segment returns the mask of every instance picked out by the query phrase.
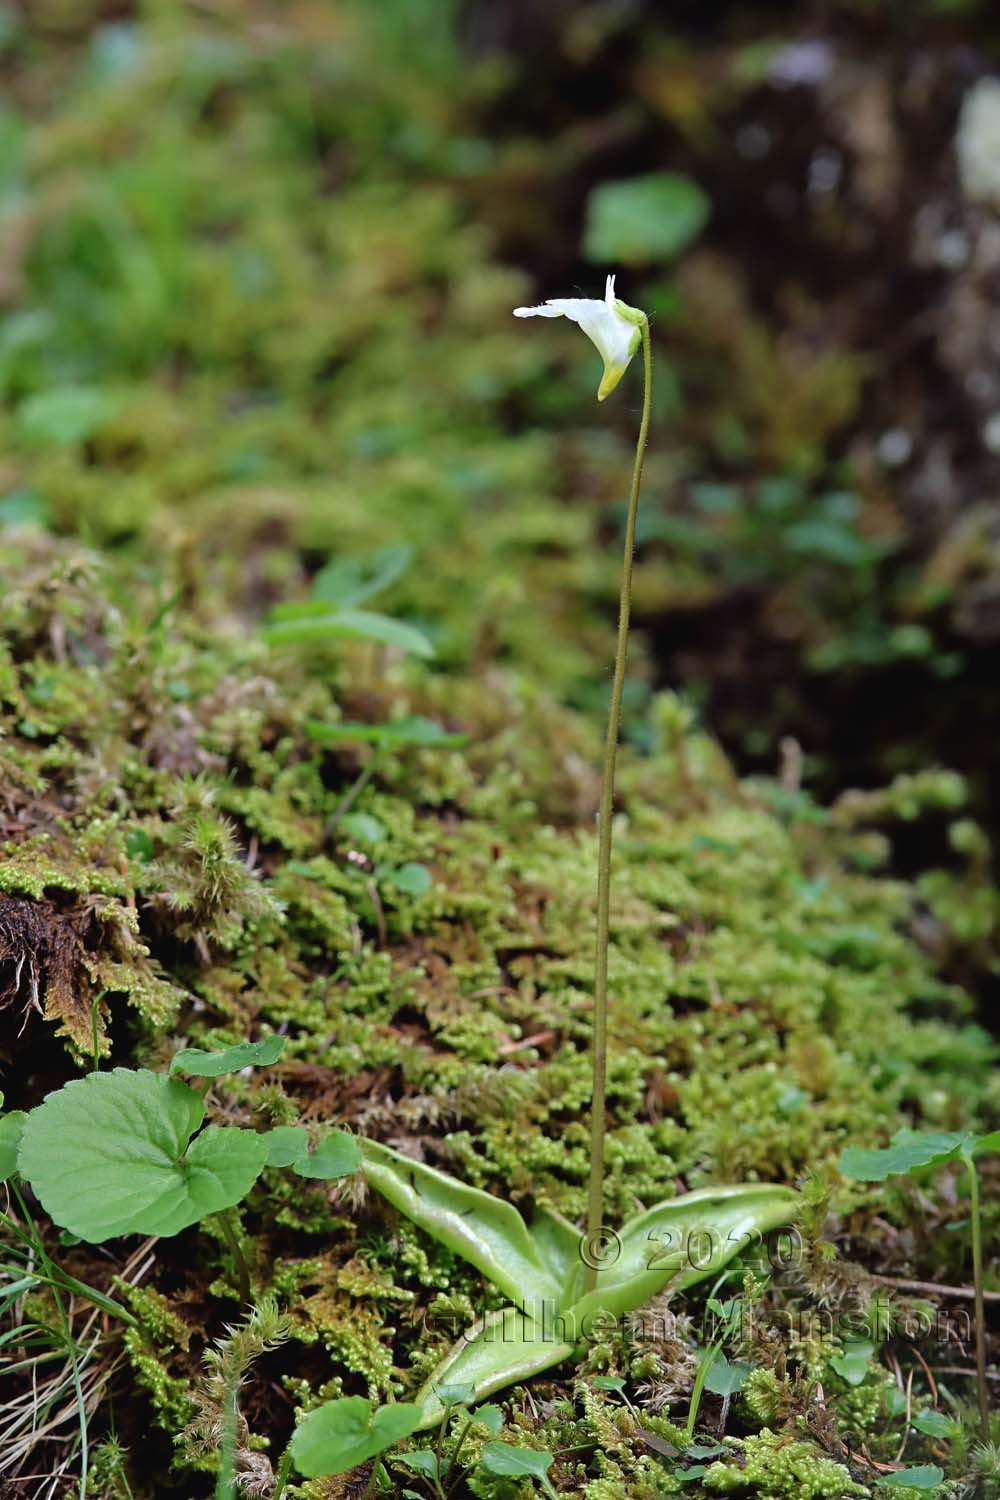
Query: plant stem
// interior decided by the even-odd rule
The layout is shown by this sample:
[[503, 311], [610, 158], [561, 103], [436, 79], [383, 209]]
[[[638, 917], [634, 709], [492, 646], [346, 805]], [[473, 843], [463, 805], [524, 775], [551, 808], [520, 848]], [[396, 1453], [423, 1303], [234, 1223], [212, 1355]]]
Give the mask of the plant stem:
[[362, 1500], [371, 1500], [371, 1497], [375, 1494], [379, 1471], [382, 1466], [380, 1459], [376, 1458], [373, 1464], [370, 1477], [362, 1496]]
[[[606, 1114], [608, 952], [610, 917], [610, 884], [616, 759], [628, 649], [634, 548], [640, 486], [650, 421], [652, 386], [652, 363], [648, 321], [644, 320], [641, 326], [644, 372], [644, 394], [627, 513], [619, 613], [618, 636], [607, 731], [599, 820], [597, 923], [593, 1024], [590, 1171], [586, 1244], [593, 1250], [599, 1245], [603, 1219], [603, 1197]], [[584, 1291], [593, 1291], [597, 1281], [596, 1255], [584, 1256]]]
[[281, 1500], [289, 1477], [292, 1461], [291, 1451], [290, 1447], [285, 1450], [279, 1463], [276, 1473], [275, 1487], [271, 1500]]
[[217, 1214], [226, 1244], [233, 1258], [238, 1278], [240, 1299], [243, 1305], [252, 1306], [251, 1284], [249, 1267], [240, 1242], [232, 1209], [227, 1209]]
[[980, 1418], [984, 1442], [988, 1441], [989, 1413], [989, 1400], [986, 1369], [985, 1316], [983, 1284], [982, 1242], [978, 1174], [972, 1154], [963, 1153], [962, 1158], [966, 1166], [969, 1182], [973, 1269], [977, 1381]]
[[336, 829], [341, 819], [345, 816], [376, 773], [382, 762], [383, 746], [375, 746], [367, 764], [339, 802], [330, 816], [324, 828], [324, 838], [330, 838]]

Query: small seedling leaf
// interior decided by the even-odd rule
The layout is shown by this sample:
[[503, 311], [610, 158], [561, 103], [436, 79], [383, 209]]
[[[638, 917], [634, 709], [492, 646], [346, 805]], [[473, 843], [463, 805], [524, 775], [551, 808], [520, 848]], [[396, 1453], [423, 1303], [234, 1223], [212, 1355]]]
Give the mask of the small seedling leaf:
[[29, 396], [18, 408], [16, 421], [19, 434], [28, 443], [40, 446], [70, 445], [85, 441], [98, 431], [115, 413], [116, 403], [103, 389], [89, 386], [63, 386]]
[[881, 1488], [891, 1488], [898, 1487], [929, 1492], [940, 1484], [944, 1476], [942, 1469], [934, 1465], [928, 1465], [909, 1468], [892, 1473], [883, 1474], [874, 1480], [874, 1484]]
[[450, 1407], [471, 1405], [475, 1398], [475, 1384], [470, 1382], [440, 1382], [435, 1387], [435, 1391], [444, 1406]]
[[710, 205], [706, 195], [693, 180], [677, 174], [661, 172], [601, 184], [593, 189], [588, 200], [583, 252], [590, 262], [629, 265], [670, 259], [679, 254], [703, 229], [709, 217]]
[[321, 743], [369, 743], [384, 746], [417, 746], [425, 748], [453, 748], [463, 746], [469, 738], [465, 734], [448, 732], [434, 721], [423, 716], [414, 715], [377, 725], [350, 722], [334, 723], [312, 720], [306, 722], [306, 731], [309, 737]]
[[315, 577], [312, 589], [312, 599], [341, 609], [356, 607], [386, 589], [403, 575], [412, 561], [412, 548], [403, 542], [380, 549], [370, 557], [359, 559], [332, 559]]
[[862, 1383], [869, 1369], [874, 1351], [874, 1346], [870, 1341], [848, 1341], [841, 1354], [831, 1357], [828, 1364], [849, 1386], [856, 1387]]
[[722, 1351], [718, 1351], [711, 1365], [705, 1380], [705, 1389], [714, 1394], [724, 1397], [730, 1397], [742, 1388], [751, 1370], [751, 1365], [741, 1362], [730, 1362]]
[[486, 1427], [492, 1437], [496, 1437], [502, 1429], [504, 1420], [503, 1413], [500, 1407], [494, 1404], [487, 1404], [476, 1409], [472, 1414], [474, 1421]]
[[439, 1467], [436, 1454], [430, 1450], [408, 1450], [393, 1455], [393, 1461], [404, 1464], [415, 1471], [423, 1474], [432, 1479], [437, 1479]]
[[309, 1138], [306, 1129], [300, 1126], [284, 1126], [274, 1128], [264, 1134], [263, 1138], [267, 1151], [267, 1166], [276, 1168], [289, 1167], [308, 1154]]
[[345, 815], [340, 821], [340, 827], [350, 838], [359, 842], [373, 845], [381, 841], [385, 836], [385, 829], [378, 819], [366, 813], [354, 813]]
[[301, 1156], [292, 1163], [293, 1169], [298, 1175], [307, 1178], [334, 1180], [351, 1175], [360, 1168], [362, 1160], [361, 1147], [355, 1137], [342, 1130], [329, 1130], [319, 1141], [312, 1154]]
[[911, 1419], [911, 1425], [918, 1431], [926, 1435], [940, 1439], [945, 1439], [955, 1436], [959, 1429], [958, 1423], [940, 1411], [930, 1410], [915, 1414]]
[[27, 1116], [24, 1111], [13, 1111], [0, 1117], [0, 1182], [8, 1180], [17, 1171], [17, 1154]]
[[915, 1170], [945, 1161], [974, 1140], [968, 1133], [942, 1132], [925, 1132], [901, 1129], [893, 1137], [889, 1147], [884, 1149], [849, 1148], [842, 1153], [838, 1164], [841, 1174], [854, 1180], [880, 1182], [893, 1175], [906, 1175]]
[[486, 1471], [496, 1476], [517, 1477], [533, 1477], [543, 1481], [548, 1481], [548, 1471], [553, 1461], [553, 1455], [543, 1451], [519, 1447], [496, 1440], [485, 1445], [482, 1455], [482, 1464]]
[[625, 1388], [625, 1381], [621, 1377], [611, 1376], [599, 1376], [594, 1379], [593, 1384], [596, 1389], [606, 1390], [621, 1393]]
[[1000, 1152], [1000, 1131], [977, 1137], [972, 1147], [974, 1155], [996, 1152]]
[[172, 1235], [210, 1214], [232, 1206], [245, 1196], [265, 1164], [267, 1153], [264, 1137], [242, 1129], [210, 1127], [191, 1142], [204, 1117], [204, 1103], [195, 1091], [179, 1081], [145, 1070], [116, 1069], [71, 1081], [28, 1114], [18, 1154], [18, 1168], [32, 1186], [53, 1222], [92, 1243], [131, 1233]]
[[286, 1040], [278, 1035], [255, 1042], [244, 1042], [219, 1051], [208, 1051], [193, 1047], [185, 1048], [173, 1055], [170, 1065], [170, 1076], [183, 1072], [193, 1076], [214, 1077], [238, 1071], [248, 1066], [266, 1066], [281, 1060]]
[[432, 876], [427, 868], [422, 864], [411, 862], [399, 867], [381, 866], [377, 873], [383, 882], [411, 896], [418, 897], [426, 894], [433, 884]]
[[420, 1409], [415, 1405], [401, 1403], [379, 1408], [373, 1412], [369, 1401], [358, 1395], [329, 1402], [306, 1415], [294, 1433], [290, 1446], [293, 1460], [301, 1473], [307, 1477], [329, 1476], [345, 1472], [363, 1463], [414, 1432], [420, 1420]]

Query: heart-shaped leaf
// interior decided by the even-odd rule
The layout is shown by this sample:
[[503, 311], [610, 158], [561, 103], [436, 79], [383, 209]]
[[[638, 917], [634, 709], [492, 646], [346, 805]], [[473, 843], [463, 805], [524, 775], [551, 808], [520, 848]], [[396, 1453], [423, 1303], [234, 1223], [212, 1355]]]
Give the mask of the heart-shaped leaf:
[[349, 1471], [416, 1431], [420, 1418], [420, 1410], [416, 1405], [401, 1403], [373, 1409], [370, 1402], [358, 1395], [329, 1402], [306, 1415], [294, 1433], [290, 1446], [292, 1458], [301, 1473], [307, 1477], [329, 1476]]
[[24, 1111], [12, 1111], [0, 1117], [0, 1182], [8, 1180], [17, 1171], [17, 1154], [27, 1116]]
[[853, 1387], [859, 1386], [863, 1381], [869, 1369], [876, 1347], [869, 1341], [858, 1340], [847, 1342], [842, 1353], [830, 1358], [829, 1363], [832, 1369], [848, 1384]]
[[210, 1127], [191, 1141], [204, 1117], [204, 1104], [197, 1092], [180, 1082], [145, 1070], [118, 1069], [72, 1081], [52, 1094], [27, 1116], [18, 1155], [18, 1169], [29, 1181], [53, 1221], [87, 1241], [98, 1242], [123, 1234], [172, 1235], [212, 1213], [232, 1206], [245, 1196], [267, 1161], [266, 1137], [233, 1127]]
[[274, 1128], [264, 1134], [263, 1138], [267, 1151], [267, 1166], [277, 1168], [291, 1166], [309, 1153], [309, 1136], [305, 1128], [300, 1126], [283, 1126]]
[[293, 1170], [302, 1177], [332, 1180], [351, 1175], [360, 1168], [362, 1160], [361, 1148], [357, 1138], [342, 1130], [329, 1130], [322, 1137], [313, 1153], [295, 1159], [292, 1164]]
[[843, 1175], [854, 1180], [880, 1182], [892, 1175], [906, 1175], [915, 1170], [944, 1162], [964, 1148], [975, 1144], [975, 1138], [968, 1133], [915, 1131], [903, 1128], [895, 1133], [888, 1149], [847, 1148], [842, 1154], [837, 1166]]
[[709, 1368], [704, 1384], [709, 1392], [724, 1397], [729, 1397], [741, 1390], [752, 1368], [749, 1364], [742, 1362], [730, 1362], [721, 1349], [716, 1354]]
[[193, 1047], [185, 1048], [173, 1055], [169, 1070], [171, 1077], [180, 1071], [193, 1076], [215, 1077], [228, 1073], [239, 1071], [248, 1066], [263, 1066], [273, 1064], [282, 1057], [286, 1040], [278, 1035], [255, 1042], [243, 1042], [219, 1051], [208, 1051]]
[[547, 1494], [555, 1494], [547, 1473], [553, 1462], [553, 1455], [543, 1451], [519, 1447], [501, 1442], [489, 1442], [483, 1449], [481, 1460], [483, 1468], [493, 1475], [505, 1477], [532, 1477], [540, 1481]]

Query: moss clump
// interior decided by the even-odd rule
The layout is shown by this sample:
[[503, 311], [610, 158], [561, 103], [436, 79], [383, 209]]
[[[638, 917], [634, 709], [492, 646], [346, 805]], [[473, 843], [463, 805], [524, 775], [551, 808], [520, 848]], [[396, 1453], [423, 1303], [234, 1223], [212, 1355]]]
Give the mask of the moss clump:
[[819, 1455], [810, 1443], [792, 1440], [764, 1427], [759, 1434], [743, 1440], [739, 1446], [741, 1462], [735, 1465], [718, 1461], [710, 1465], [702, 1480], [705, 1489], [714, 1494], [739, 1494], [748, 1492], [760, 1500], [834, 1500], [853, 1495], [868, 1496], [869, 1488], [854, 1481], [843, 1466]]

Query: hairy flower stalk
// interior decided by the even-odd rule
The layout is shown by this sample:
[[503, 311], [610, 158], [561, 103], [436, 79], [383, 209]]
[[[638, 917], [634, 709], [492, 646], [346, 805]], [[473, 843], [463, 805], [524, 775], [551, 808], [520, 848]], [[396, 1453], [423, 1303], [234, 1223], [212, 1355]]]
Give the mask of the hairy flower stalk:
[[645, 313], [618, 300], [614, 293], [614, 277], [608, 276], [604, 302], [588, 299], [552, 299], [542, 306], [515, 309], [515, 316], [566, 316], [578, 323], [598, 348], [604, 362], [604, 372], [597, 396], [601, 401], [616, 387], [640, 344], [643, 352], [644, 394], [627, 513], [620, 597], [618, 635], [604, 758], [599, 827], [596, 952], [592, 1044], [591, 1142], [587, 1226], [583, 1247], [585, 1292], [595, 1290], [602, 1244], [606, 1115], [608, 957], [615, 773], [630, 624], [633, 561], [640, 486], [651, 412], [652, 368], [648, 318]]

